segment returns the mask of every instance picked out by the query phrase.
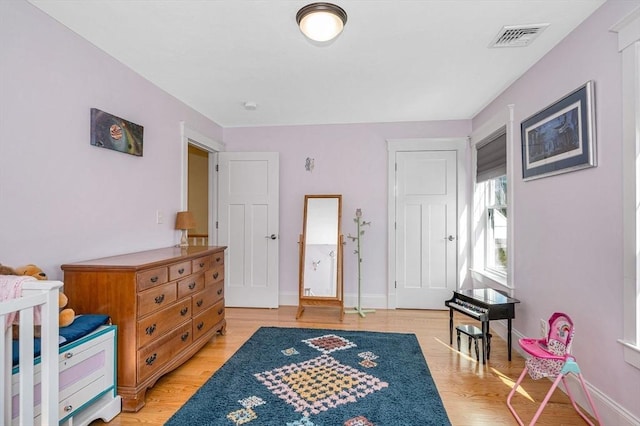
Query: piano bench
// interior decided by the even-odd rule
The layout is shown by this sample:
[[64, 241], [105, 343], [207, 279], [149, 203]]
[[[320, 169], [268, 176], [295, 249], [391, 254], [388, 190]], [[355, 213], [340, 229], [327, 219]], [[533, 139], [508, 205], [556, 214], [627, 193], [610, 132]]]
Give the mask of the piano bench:
[[[477, 362], [479, 359], [479, 353], [478, 340], [483, 340], [484, 336], [482, 330], [472, 325], [460, 325], [456, 327], [457, 339], [457, 347], [460, 352], [460, 340], [461, 342], [460, 333], [465, 334], [468, 338], [468, 351], [471, 352], [471, 344], [473, 339], [476, 355]], [[492, 334], [488, 333], [487, 336], [487, 348], [486, 359], [489, 360], [490, 350], [490, 346]], [[484, 353], [483, 355], [483, 362], [484, 360]]]

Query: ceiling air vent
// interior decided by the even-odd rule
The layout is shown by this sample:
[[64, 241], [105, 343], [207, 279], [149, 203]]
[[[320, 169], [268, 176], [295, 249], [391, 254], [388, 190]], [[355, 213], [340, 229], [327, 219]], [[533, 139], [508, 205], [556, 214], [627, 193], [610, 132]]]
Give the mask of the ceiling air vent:
[[524, 25], [516, 26], [505, 26], [493, 40], [489, 46], [490, 48], [511, 47], [524, 47], [530, 44], [549, 24]]

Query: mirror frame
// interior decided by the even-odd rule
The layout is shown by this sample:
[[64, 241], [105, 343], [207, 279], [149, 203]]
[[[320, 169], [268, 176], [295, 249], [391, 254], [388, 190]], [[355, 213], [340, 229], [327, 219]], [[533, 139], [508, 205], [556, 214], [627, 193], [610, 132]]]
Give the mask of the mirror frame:
[[[342, 221], [342, 194], [323, 194], [321, 195], [305, 195], [304, 202], [303, 227], [303, 232], [299, 238], [299, 304], [296, 319], [301, 316], [306, 306], [327, 306], [340, 308], [340, 321], [344, 316], [344, 299], [343, 276], [343, 237], [341, 229]], [[338, 212], [336, 268], [336, 294], [329, 296], [309, 296], [304, 294], [305, 285], [304, 280], [305, 255], [307, 228], [308, 205], [310, 199], [326, 199], [328, 198], [334, 198], [338, 200]]]

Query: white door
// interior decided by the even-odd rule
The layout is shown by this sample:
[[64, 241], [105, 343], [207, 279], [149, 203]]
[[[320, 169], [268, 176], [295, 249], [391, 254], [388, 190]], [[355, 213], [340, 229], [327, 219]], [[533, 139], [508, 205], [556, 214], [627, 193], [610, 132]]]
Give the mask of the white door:
[[452, 291], [456, 289], [457, 272], [457, 151], [430, 151], [396, 152], [396, 291], [398, 308], [421, 309], [444, 309], [444, 301], [451, 297]]
[[218, 222], [219, 244], [228, 247], [225, 263], [225, 305], [235, 307], [277, 308], [279, 303], [278, 273], [279, 227], [279, 153], [221, 152], [219, 156], [219, 215]]

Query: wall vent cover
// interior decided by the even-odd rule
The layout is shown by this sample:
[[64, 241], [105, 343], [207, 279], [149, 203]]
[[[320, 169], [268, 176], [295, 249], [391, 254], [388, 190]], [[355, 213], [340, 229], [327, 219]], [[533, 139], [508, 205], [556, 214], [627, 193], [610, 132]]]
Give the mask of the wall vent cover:
[[513, 47], [524, 47], [530, 44], [550, 24], [547, 23], [545, 24], [524, 25], [514, 26], [507, 26], [503, 27], [496, 37], [492, 41], [489, 46], [490, 48]]

